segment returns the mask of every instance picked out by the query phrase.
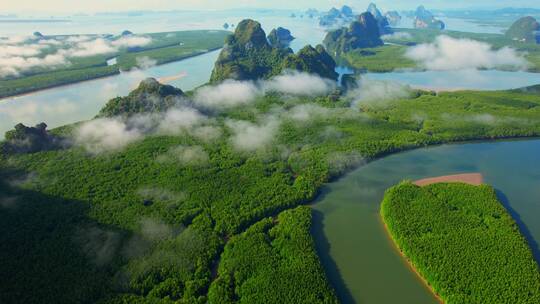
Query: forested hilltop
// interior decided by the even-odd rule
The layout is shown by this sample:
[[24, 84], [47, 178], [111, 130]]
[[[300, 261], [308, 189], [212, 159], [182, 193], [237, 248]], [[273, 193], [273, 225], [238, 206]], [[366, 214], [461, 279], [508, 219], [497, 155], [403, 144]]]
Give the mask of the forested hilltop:
[[[445, 142], [540, 135], [540, 101], [535, 91], [429, 93], [400, 87], [387, 88], [387, 95], [376, 95], [377, 99], [354, 90], [342, 95], [329, 83], [319, 78], [299, 74], [281, 76], [263, 83], [264, 90], [249, 82], [204, 87], [194, 92], [180, 93], [147, 80], [138, 90], [145, 93], [141, 106], [137, 106], [137, 98], [113, 100], [105, 107], [107, 115], [92, 120], [46, 132], [62, 141], [62, 146], [40, 151], [8, 151], [2, 155], [0, 208], [2, 276], [0, 283], [0, 302], [5, 303], [95, 303], [144, 303], [148, 302], [219, 303], [270, 301], [284, 303], [325, 303], [337, 301], [317, 258], [309, 231], [311, 215], [309, 209], [297, 207], [312, 201], [322, 184], [363, 162], [392, 152]], [[158, 104], [176, 94], [172, 107], [146, 107], [151, 96]], [[312, 81], [305, 91], [285, 84]], [[219, 94], [231, 86], [242, 93], [234, 96]], [[136, 115], [123, 114], [136, 108]]]

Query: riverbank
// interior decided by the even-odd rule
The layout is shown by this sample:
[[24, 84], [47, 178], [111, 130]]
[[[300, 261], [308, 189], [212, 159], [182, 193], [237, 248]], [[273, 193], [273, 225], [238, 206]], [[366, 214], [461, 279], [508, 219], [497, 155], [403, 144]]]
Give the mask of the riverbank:
[[528, 303], [538, 303], [540, 280], [536, 262], [525, 238], [516, 228], [515, 221], [497, 198], [497, 192], [493, 187], [486, 185], [477, 186], [461, 183], [438, 183], [425, 187], [420, 187], [409, 182], [402, 182], [387, 190], [381, 205], [380, 215], [385, 225], [385, 230], [399, 249], [402, 255], [427, 282], [443, 301], [462, 303], [507, 303], [511, 302]]
[[[0, 102], [10, 98], [15, 98], [25, 96], [27, 96], [52, 89], [66, 87], [78, 84], [107, 78], [119, 75], [119, 74], [124, 73], [118, 67], [117, 65], [113, 65], [116, 69], [110, 72], [103, 75], [98, 75], [87, 77], [83, 79], [71, 78], [69, 80], [54, 84], [46, 85], [40, 87], [39, 84], [35, 87], [30, 87], [27, 89], [20, 90], [20, 93], [12, 94], [2, 94], [0, 91]], [[164, 65], [182, 61], [195, 57], [204, 55], [221, 49], [221, 46], [216, 48], [208, 49], [203, 52], [199, 52], [187, 55], [179, 59], [170, 61], [166, 61], [155, 65], [158, 66]], [[186, 74], [180, 73], [182, 74], [164, 77], [165, 81], [171, 82], [179, 79], [186, 76]]]
[[409, 260], [397, 245], [396, 241], [393, 238], [386, 224], [382, 218], [379, 218], [379, 221], [390, 245], [394, 250], [401, 258], [406, 265], [409, 270], [413, 273], [426, 289], [430, 291], [439, 304], [444, 304], [444, 301], [442, 299], [435, 291], [429, 283], [419, 272], [416, 268], [414, 264]]
[[439, 177], [427, 178], [415, 181], [414, 184], [421, 187], [433, 184], [440, 183], [463, 183], [471, 185], [477, 186], [481, 185], [484, 181], [483, 175], [479, 173], [468, 173], [466, 174], [461, 174], [441, 176]]

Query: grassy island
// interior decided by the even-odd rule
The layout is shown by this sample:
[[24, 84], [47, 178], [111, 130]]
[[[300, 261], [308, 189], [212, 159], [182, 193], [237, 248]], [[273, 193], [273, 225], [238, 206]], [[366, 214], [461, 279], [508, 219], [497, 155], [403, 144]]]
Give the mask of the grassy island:
[[392, 238], [404, 255], [440, 298], [447, 304], [486, 303], [540, 303], [540, 276], [537, 264], [525, 239], [521, 234], [517, 225], [497, 198], [495, 190], [487, 185], [474, 186], [461, 183], [441, 183], [420, 187], [408, 182], [403, 182], [387, 191], [381, 207], [381, 215]]

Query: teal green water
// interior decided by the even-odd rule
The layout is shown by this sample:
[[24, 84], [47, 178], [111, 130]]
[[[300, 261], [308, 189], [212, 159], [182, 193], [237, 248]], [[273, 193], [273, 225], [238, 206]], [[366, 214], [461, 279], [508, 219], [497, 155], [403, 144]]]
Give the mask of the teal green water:
[[540, 140], [532, 140], [449, 145], [420, 149], [394, 155], [372, 162], [352, 172], [341, 179], [325, 186], [318, 201], [314, 205], [315, 214], [313, 232], [320, 256], [330, 279], [344, 303], [371, 303], [380, 304], [393, 303], [410, 304], [437, 303], [435, 298], [410, 270], [386, 236], [379, 215], [379, 207], [386, 189], [404, 179], [414, 179], [460, 173], [479, 172], [484, 175], [486, 183], [493, 185], [500, 193], [500, 198], [517, 221], [530, 244], [538, 261], [540, 256], [537, 243], [540, 239], [540, 221], [537, 220], [540, 213]]

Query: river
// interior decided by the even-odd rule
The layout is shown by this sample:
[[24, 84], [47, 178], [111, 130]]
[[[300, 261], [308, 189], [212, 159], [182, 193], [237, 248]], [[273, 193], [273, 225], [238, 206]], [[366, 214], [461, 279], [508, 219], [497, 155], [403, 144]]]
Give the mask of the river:
[[411, 304], [438, 303], [431, 293], [413, 274], [387, 237], [379, 217], [379, 209], [385, 190], [405, 179], [414, 180], [429, 177], [468, 172], [479, 172], [484, 175], [486, 183], [494, 186], [500, 193], [500, 197], [529, 239], [536, 257], [540, 258], [537, 242], [540, 241], [540, 223], [537, 219], [540, 212], [540, 172], [536, 164], [540, 163], [540, 140], [520, 141], [512, 141], [445, 145], [420, 149], [388, 156], [361, 167], [340, 179], [325, 186], [319, 199], [314, 205], [314, 234], [318, 250], [329, 277], [344, 303], [394, 303]]

